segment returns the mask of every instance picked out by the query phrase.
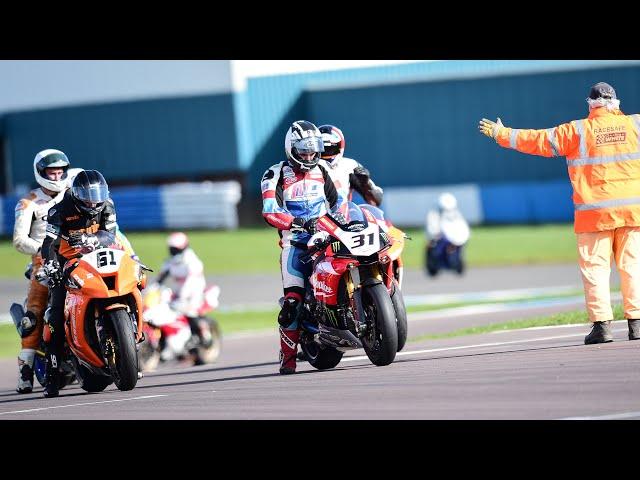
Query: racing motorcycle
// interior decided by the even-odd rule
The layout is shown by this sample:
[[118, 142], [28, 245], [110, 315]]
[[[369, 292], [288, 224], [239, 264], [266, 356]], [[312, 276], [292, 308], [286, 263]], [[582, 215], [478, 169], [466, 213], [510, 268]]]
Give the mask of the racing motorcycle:
[[220, 288], [216, 285], [208, 286], [204, 291], [204, 297], [202, 305], [198, 309], [198, 326], [200, 330], [199, 335], [193, 332], [186, 316], [174, 310], [171, 306], [173, 295], [171, 288], [154, 283], [148, 287], [143, 300], [143, 328], [145, 340], [140, 346], [139, 355], [142, 371], [153, 371], [161, 361], [165, 362], [175, 359], [180, 360], [189, 359], [193, 365], [213, 364], [220, 355], [222, 341], [220, 328], [217, 321], [206, 315], [217, 308], [219, 301]]
[[[113, 382], [119, 390], [125, 391], [133, 389], [138, 381], [138, 365], [137, 344], [143, 340], [142, 323], [142, 300], [140, 290], [146, 286], [146, 271], [152, 270], [130, 257], [113, 233], [98, 230], [95, 234], [83, 234], [78, 248], [79, 254], [65, 263], [62, 276], [67, 292], [64, 310], [65, 339], [71, 352], [71, 359], [81, 388], [88, 392], [100, 392]], [[45, 323], [49, 312], [49, 308], [45, 314]]]
[[353, 202], [348, 202], [344, 213], [330, 213], [318, 219], [315, 232], [308, 242], [309, 249], [300, 259], [305, 262], [313, 261], [312, 273], [307, 283], [304, 301], [299, 307], [297, 318], [301, 327], [300, 346], [308, 362], [317, 369], [332, 369], [340, 362], [345, 351], [362, 347], [373, 365], [382, 366], [392, 363], [398, 350], [398, 328], [390, 289], [394, 288], [395, 277], [390, 272], [391, 259], [389, 251], [394, 241], [382, 228], [370, 210], [361, 208]]
[[432, 240], [427, 244], [425, 254], [425, 264], [428, 275], [432, 277], [438, 274], [441, 269], [447, 269], [455, 271], [457, 274], [461, 275], [465, 272], [464, 247], [470, 236], [470, 230], [466, 221], [459, 217], [448, 219], [446, 217], [441, 219], [441, 227], [442, 233], [439, 237]]
[[[22, 305], [14, 302], [10, 307], [10, 315], [13, 321], [19, 336], [24, 339], [33, 329], [33, 326], [23, 324], [23, 319], [25, 316], [27, 298]], [[76, 381], [76, 376], [67, 346], [65, 345], [64, 359], [61, 363], [60, 368], [61, 373], [58, 377], [58, 388], [61, 389], [71, 384]], [[39, 345], [35, 352], [33, 366], [34, 376], [43, 388], [45, 384], [45, 368], [46, 362], [44, 342], [42, 335], [39, 341]], [[28, 281], [31, 279], [32, 267], [32, 263], [29, 263], [24, 274]], [[44, 334], [48, 333], [46, 329], [42, 333]], [[42, 283], [46, 285], [46, 281]]]
[[393, 243], [387, 252], [387, 256], [392, 260], [387, 265], [387, 269], [385, 279], [385, 283], [390, 293], [396, 315], [398, 332], [398, 351], [400, 351], [405, 347], [408, 331], [408, 326], [406, 308], [403, 296], [401, 291], [404, 269], [401, 255], [403, 251], [406, 239], [412, 240], [407, 234], [393, 225], [389, 220], [384, 218], [384, 213], [380, 208], [367, 204], [359, 204], [360, 208], [370, 211], [375, 218], [383, 232], [384, 232], [393, 239]]

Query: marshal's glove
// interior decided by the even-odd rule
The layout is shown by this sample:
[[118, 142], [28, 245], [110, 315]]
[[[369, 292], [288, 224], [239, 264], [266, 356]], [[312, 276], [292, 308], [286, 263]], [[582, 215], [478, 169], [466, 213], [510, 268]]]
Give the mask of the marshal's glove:
[[496, 122], [483, 118], [479, 123], [478, 127], [480, 132], [489, 137], [495, 139], [500, 131], [504, 126], [502, 123], [500, 118], [498, 117]]

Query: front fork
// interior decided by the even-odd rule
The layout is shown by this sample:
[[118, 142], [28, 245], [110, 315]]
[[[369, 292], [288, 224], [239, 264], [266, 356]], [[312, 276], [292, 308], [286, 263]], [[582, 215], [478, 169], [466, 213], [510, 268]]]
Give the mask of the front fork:
[[346, 278], [346, 287], [351, 301], [354, 314], [354, 322], [357, 334], [361, 336], [365, 334], [367, 329], [366, 318], [363, 307], [362, 298], [362, 291], [360, 277], [359, 267], [353, 263], [348, 266], [348, 274]]

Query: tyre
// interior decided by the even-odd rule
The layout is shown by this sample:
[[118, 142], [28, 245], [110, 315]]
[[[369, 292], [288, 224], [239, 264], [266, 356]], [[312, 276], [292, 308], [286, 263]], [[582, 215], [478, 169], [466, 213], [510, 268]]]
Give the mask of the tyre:
[[306, 357], [305, 360], [309, 362], [313, 367], [319, 370], [331, 369], [337, 366], [340, 362], [344, 353], [332, 348], [327, 348], [320, 345], [313, 341], [300, 343], [300, 346]]
[[362, 296], [363, 308], [369, 329], [361, 339], [367, 356], [374, 365], [383, 366], [390, 364], [395, 358], [398, 348], [398, 331], [394, 306], [386, 287], [382, 283], [363, 288]]
[[[61, 367], [58, 384], [58, 388], [62, 389], [68, 385], [72, 384], [76, 379], [76, 375], [73, 364], [70, 360], [67, 359], [62, 362]], [[40, 385], [44, 387], [44, 382], [46, 370], [46, 362], [44, 354], [36, 351], [33, 368], [35, 377]], [[67, 358], [72, 355], [68, 352], [66, 354]]]
[[138, 359], [135, 340], [135, 335], [132, 320], [130, 316], [126, 310], [119, 309], [108, 311], [104, 314], [109, 320], [107, 344], [111, 341], [111, 347], [113, 350], [110, 355], [106, 355], [110, 372], [117, 388], [122, 391], [130, 390], [134, 388], [138, 379]]
[[396, 316], [398, 342], [397, 351], [401, 351], [404, 347], [406, 342], [408, 331], [408, 326], [406, 308], [402, 293], [397, 283], [394, 280], [394, 291], [391, 297]]
[[425, 264], [428, 275], [432, 277], [436, 276], [439, 270], [438, 265], [437, 259], [434, 254], [432, 248], [427, 248], [425, 255]]
[[138, 355], [138, 359], [141, 371], [146, 372], [150, 372], [155, 370], [159, 362], [160, 356], [159, 352], [155, 349], [147, 337], [139, 346]]
[[80, 387], [87, 392], [98, 392], [102, 391], [114, 381], [110, 377], [95, 374], [81, 364], [79, 362], [75, 356], [72, 356], [71, 362], [72, 362]]
[[199, 345], [196, 352], [196, 358], [194, 362], [196, 365], [209, 364], [214, 363], [218, 358], [220, 354], [222, 345], [222, 337], [219, 325], [215, 319], [207, 317], [201, 317], [198, 321], [204, 321], [208, 323], [209, 330], [211, 334], [211, 343], [209, 346]]

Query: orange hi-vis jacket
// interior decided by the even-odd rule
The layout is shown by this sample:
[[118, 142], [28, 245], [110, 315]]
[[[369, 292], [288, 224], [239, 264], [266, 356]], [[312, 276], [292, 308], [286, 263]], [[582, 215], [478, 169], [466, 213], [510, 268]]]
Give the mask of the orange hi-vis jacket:
[[502, 128], [495, 137], [498, 144], [521, 152], [549, 157], [554, 156], [565, 156], [573, 190], [574, 214], [574, 228], [576, 233], [603, 231], [626, 226], [640, 226], [640, 114], [624, 115], [620, 110], [608, 111], [604, 106], [591, 110], [588, 118], [574, 121], [543, 130]]

